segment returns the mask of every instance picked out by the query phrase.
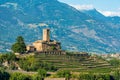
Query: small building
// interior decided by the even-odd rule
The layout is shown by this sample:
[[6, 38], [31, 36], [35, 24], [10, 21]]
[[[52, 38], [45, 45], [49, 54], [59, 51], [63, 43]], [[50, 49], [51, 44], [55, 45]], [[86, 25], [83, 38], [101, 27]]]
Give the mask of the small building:
[[28, 45], [27, 47], [27, 51], [32, 52], [36, 51], [37, 52], [57, 52], [58, 50], [58, 52], [62, 51], [61, 48], [61, 43], [54, 40], [50, 40], [50, 29], [43, 29], [43, 40], [38, 40], [32, 43], [32, 45]]

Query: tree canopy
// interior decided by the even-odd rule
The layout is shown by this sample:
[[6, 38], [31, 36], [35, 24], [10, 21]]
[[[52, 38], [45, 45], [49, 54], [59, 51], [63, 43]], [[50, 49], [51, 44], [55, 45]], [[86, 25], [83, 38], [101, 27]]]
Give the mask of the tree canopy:
[[0, 67], [0, 80], [9, 80], [10, 75], [9, 74], [9, 73], [4, 70], [4, 69]]
[[24, 40], [22, 36], [18, 36], [16, 40], [16, 43], [13, 44], [11, 49], [16, 53], [16, 52], [19, 53], [24, 53], [26, 50], [26, 46]]

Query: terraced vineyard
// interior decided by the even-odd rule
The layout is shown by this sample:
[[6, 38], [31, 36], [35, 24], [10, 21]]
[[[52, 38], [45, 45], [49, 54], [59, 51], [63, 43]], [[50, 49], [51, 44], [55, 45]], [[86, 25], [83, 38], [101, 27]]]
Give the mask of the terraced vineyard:
[[114, 67], [112, 66], [106, 61], [97, 57], [90, 56], [84, 57], [77, 56], [63, 55], [50, 55], [40, 54], [35, 56], [39, 62], [40, 61], [47, 62], [52, 64], [59, 69], [63, 69], [68, 70], [75, 72], [82, 72], [80, 71], [85, 72], [105, 72], [103, 73], [111, 72]]

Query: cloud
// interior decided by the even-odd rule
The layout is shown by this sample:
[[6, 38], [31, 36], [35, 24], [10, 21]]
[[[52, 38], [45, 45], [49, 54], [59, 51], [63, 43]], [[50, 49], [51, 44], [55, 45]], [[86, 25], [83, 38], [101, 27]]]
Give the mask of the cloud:
[[43, 23], [40, 23], [36, 24], [28, 24], [29, 27], [34, 28], [38, 27], [39, 25], [40, 27], [49, 26], [47, 24]]
[[[104, 11], [98, 10], [99, 12], [106, 16], [120, 16], [120, 8], [118, 8], [118, 11]], [[94, 6], [92, 5], [78, 5], [80, 4], [76, 5], [70, 4], [71, 6], [79, 10], [89, 10], [94, 9]]]
[[117, 9], [120, 10], [120, 8]]
[[120, 16], [120, 11], [117, 12], [113, 11], [98, 11], [101, 13], [106, 16]]
[[10, 8], [12, 6], [15, 8], [13, 9], [17, 9], [18, 5], [17, 3], [13, 3], [7, 2], [7, 3], [0, 5], [0, 7], [5, 7]]
[[93, 5], [70, 5], [73, 7], [79, 10], [89, 10], [94, 9]]

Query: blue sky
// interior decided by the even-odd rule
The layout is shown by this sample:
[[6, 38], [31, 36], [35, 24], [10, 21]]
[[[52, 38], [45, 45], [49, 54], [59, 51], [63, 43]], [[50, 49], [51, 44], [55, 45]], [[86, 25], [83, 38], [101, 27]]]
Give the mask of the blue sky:
[[85, 8], [88, 9], [94, 8], [98, 10], [100, 12], [107, 16], [117, 16], [115, 15], [120, 16], [120, 0], [58, 0], [60, 1], [71, 5], [75, 7], [76, 7], [76, 8], [81, 10], [82, 8], [84, 11]]

